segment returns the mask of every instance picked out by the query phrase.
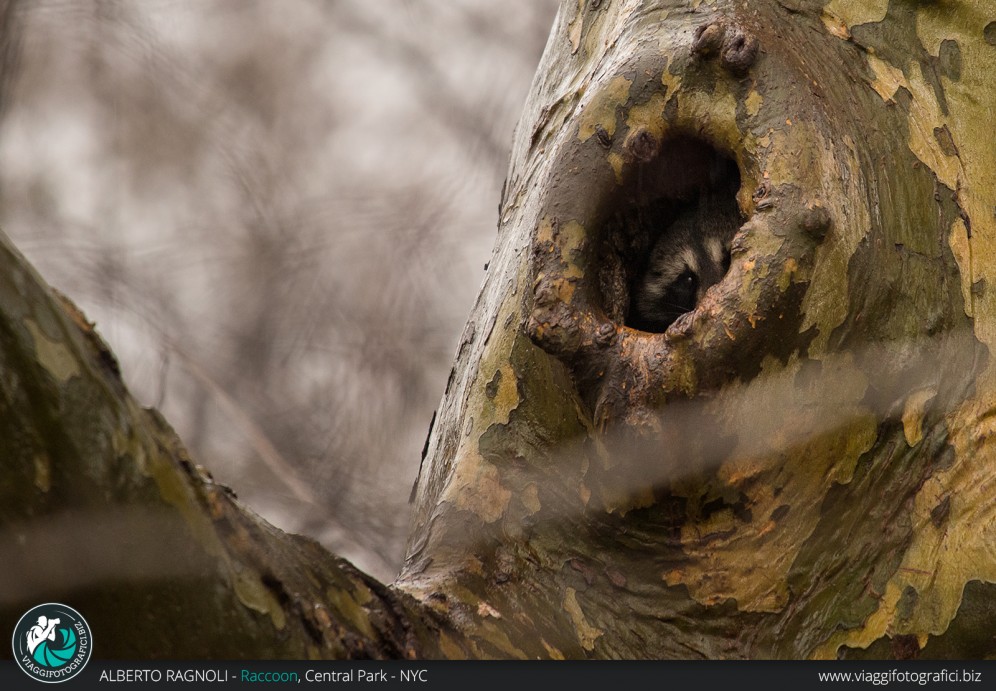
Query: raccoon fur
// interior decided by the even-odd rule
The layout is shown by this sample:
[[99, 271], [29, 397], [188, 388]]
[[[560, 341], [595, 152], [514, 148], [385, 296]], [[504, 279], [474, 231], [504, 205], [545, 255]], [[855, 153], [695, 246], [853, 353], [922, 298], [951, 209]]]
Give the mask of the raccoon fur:
[[729, 269], [731, 244], [740, 224], [740, 216], [735, 204], [724, 203], [705, 197], [696, 205], [682, 213], [662, 232], [651, 250], [645, 271], [636, 282], [632, 303], [633, 317], [629, 320], [635, 328], [652, 332], [663, 332], [681, 315], [694, 309], [709, 288], [719, 282]]

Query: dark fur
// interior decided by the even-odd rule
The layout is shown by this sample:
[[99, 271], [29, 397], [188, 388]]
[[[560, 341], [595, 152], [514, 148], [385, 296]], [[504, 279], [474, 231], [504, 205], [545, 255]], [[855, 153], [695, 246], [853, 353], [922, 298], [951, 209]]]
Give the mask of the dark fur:
[[709, 288], [721, 280], [729, 268], [731, 242], [740, 224], [740, 218], [735, 206], [719, 203], [713, 200], [703, 200], [693, 208], [685, 211], [662, 233], [651, 251], [646, 270], [636, 283], [632, 303], [633, 317], [630, 321], [636, 328], [653, 332], [662, 332], [681, 315], [695, 308]]

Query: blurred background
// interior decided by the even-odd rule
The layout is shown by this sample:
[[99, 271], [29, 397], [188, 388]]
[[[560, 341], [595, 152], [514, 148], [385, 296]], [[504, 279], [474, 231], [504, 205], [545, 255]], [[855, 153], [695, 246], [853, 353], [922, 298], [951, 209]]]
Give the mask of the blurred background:
[[408, 498], [432, 414], [442, 393], [460, 331], [477, 295], [495, 238], [497, 207], [515, 125], [557, 8], [555, 0], [340, 0], [27, 0], [0, 3], [0, 59], [16, 67], [0, 89], [0, 225], [47, 279], [80, 305], [119, 357], [126, 382], [142, 404], [160, 408], [196, 458], [258, 513], [285, 530], [309, 535], [381, 579], [391, 579], [399, 568], [408, 518]]

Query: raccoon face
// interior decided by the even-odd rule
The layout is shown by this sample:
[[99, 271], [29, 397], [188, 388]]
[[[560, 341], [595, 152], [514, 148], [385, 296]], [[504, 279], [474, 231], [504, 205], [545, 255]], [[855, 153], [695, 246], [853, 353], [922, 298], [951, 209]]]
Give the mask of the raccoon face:
[[662, 332], [681, 315], [694, 309], [710, 287], [720, 281], [730, 267], [730, 246], [738, 225], [737, 217], [712, 218], [695, 214], [686, 214], [675, 221], [661, 236], [652, 250], [646, 271], [636, 284], [633, 303], [634, 319], [630, 320], [635, 328], [655, 332]]

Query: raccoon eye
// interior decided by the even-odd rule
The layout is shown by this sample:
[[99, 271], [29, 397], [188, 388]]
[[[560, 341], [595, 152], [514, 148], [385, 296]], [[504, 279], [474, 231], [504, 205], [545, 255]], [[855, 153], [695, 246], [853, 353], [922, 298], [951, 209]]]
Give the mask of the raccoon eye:
[[671, 308], [679, 310], [683, 312], [691, 311], [695, 306], [699, 280], [697, 275], [690, 269], [686, 267], [684, 271], [678, 276], [672, 284], [669, 291], [668, 300]]
[[695, 286], [698, 281], [696, 274], [690, 269], [686, 267], [684, 271], [678, 276], [674, 283], [678, 286]]

